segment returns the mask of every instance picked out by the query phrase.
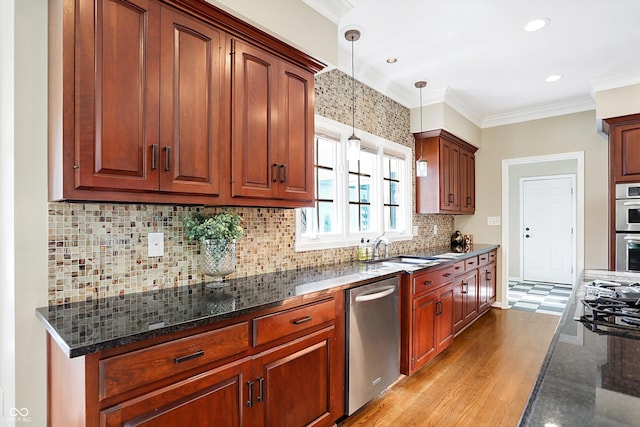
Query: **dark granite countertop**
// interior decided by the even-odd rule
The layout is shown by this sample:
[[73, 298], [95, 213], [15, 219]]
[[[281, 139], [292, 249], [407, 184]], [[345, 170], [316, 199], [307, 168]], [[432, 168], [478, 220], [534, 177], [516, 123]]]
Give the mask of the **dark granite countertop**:
[[631, 426], [640, 426], [640, 333], [628, 332], [616, 335], [593, 332], [590, 327], [574, 319], [576, 308], [582, 308], [579, 301], [582, 285], [597, 279], [620, 282], [640, 282], [640, 274], [623, 273], [588, 270], [578, 282], [561, 319], [540, 372], [520, 421], [520, 426], [546, 426], [579, 427], [600, 426], [604, 427]]
[[[35, 311], [53, 338], [69, 357], [76, 357], [174, 332], [208, 324], [301, 299], [341, 290], [398, 274], [407, 271], [411, 272], [423, 268], [418, 266], [412, 270], [376, 263], [366, 264], [356, 262], [272, 273], [228, 280], [223, 287], [213, 288], [208, 283], [136, 293], [120, 296], [39, 308]], [[469, 253], [460, 254], [460, 259], [487, 252], [499, 246], [493, 245], [474, 244]], [[421, 256], [433, 256], [450, 252], [448, 246], [404, 255]], [[453, 262], [444, 258], [440, 266]]]

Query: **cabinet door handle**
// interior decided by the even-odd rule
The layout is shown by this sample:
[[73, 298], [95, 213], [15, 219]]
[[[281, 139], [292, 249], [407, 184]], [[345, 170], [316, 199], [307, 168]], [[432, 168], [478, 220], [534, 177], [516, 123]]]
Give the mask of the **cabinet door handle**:
[[263, 402], [264, 398], [263, 396], [264, 386], [263, 388], [264, 382], [264, 378], [262, 377], [257, 378], [257, 379], [259, 386], [259, 394], [256, 400], [258, 401], [256, 402]]
[[468, 283], [462, 282], [462, 289], [461, 294], [466, 294], [467, 292], [467, 290], [465, 289], [468, 285]]
[[152, 170], [156, 170], [157, 166], [158, 148], [158, 144], [152, 144], [152, 151], [151, 168]]
[[287, 179], [286, 170], [286, 165], [282, 164], [284, 165], [280, 165], [280, 169], [282, 172], [282, 177], [280, 181], [281, 183], [285, 183]]
[[177, 364], [181, 363], [200, 357], [204, 356], [204, 350], [200, 350], [192, 354], [180, 357], [174, 357], [174, 363]]
[[471, 197], [469, 196], [467, 196], [467, 206], [471, 206]]
[[167, 171], [171, 170], [170, 169], [170, 154], [171, 148], [169, 147], [164, 147], [165, 153], [165, 166], [164, 170]]
[[302, 318], [294, 320], [291, 321], [292, 324], [297, 325], [302, 324], [308, 322], [312, 320], [312, 318], [311, 316], [307, 316]]
[[278, 164], [276, 163], [275, 162], [272, 166], [272, 180], [273, 182], [277, 182], [278, 180]]
[[435, 315], [441, 315], [442, 313], [442, 303], [443, 302], [440, 301], [436, 302], [436, 311]]
[[247, 406], [251, 408], [253, 405], [253, 388], [254, 382], [252, 381], [247, 381], [248, 389], [248, 397]]
[[489, 280], [491, 280], [491, 273], [490, 271], [486, 271], [488, 281]]
[[449, 193], [449, 203], [454, 203], [454, 195], [453, 193]]

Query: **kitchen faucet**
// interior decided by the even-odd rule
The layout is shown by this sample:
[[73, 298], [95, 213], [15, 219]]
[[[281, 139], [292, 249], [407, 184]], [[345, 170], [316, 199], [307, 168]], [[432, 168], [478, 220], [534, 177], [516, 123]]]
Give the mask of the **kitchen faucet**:
[[384, 232], [374, 240], [373, 249], [373, 258], [375, 259], [379, 259], [380, 257], [380, 247], [379, 249], [380, 244], [384, 244], [385, 246], [384, 258], [388, 258], [389, 256], [389, 251], [390, 241], [385, 237], [384, 236], [385, 232]]

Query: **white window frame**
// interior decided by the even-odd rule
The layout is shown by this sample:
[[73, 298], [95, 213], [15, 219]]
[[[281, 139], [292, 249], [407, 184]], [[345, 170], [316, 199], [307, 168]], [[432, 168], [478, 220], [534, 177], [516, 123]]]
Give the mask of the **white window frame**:
[[405, 226], [400, 231], [387, 231], [384, 236], [392, 241], [412, 240], [412, 190], [413, 186], [412, 173], [412, 167], [413, 161], [412, 150], [408, 147], [366, 132], [357, 130], [357, 135], [361, 138], [363, 147], [370, 151], [374, 150], [377, 154], [377, 169], [381, 173], [372, 181], [371, 197], [372, 231], [364, 232], [349, 232], [349, 226], [348, 181], [349, 175], [347, 160], [347, 139], [352, 133], [351, 127], [327, 118], [315, 115], [315, 135], [331, 135], [333, 140], [339, 136], [335, 168], [336, 178], [336, 191], [335, 198], [338, 208], [336, 232], [330, 233], [321, 233], [313, 235], [301, 233], [301, 209], [296, 209], [295, 252], [357, 246], [362, 238], [372, 241], [384, 231], [383, 166], [384, 154], [404, 160], [404, 166], [400, 172], [401, 180], [400, 204], [401, 210], [398, 220]]

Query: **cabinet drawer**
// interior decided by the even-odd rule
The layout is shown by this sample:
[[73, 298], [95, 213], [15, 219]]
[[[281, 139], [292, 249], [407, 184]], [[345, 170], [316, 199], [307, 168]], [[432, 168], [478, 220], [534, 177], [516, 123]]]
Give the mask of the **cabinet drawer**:
[[487, 264], [490, 262], [489, 259], [489, 253], [485, 253], [478, 256], [478, 266], [482, 266]]
[[418, 275], [412, 279], [412, 290], [414, 296], [434, 289], [441, 285], [451, 281], [454, 276], [454, 266], [450, 266], [439, 270]]
[[334, 320], [335, 316], [335, 300], [331, 299], [308, 305], [288, 310], [267, 315], [253, 319], [253, 345], [257, 346], [316, 326]]
[[248, 321], [235, 325], [157, 345], [136, 351], [104, 359], [99, 362], [99, 376], [100, 398], [105, 399], [136, 388], [215, 361], [230, 356], [246, 351], [249, 347]]
[[466, 271], [465, 266], [465, 262], [466, 261], [462, 260], [454, 263], [453, 266], [454, 273], [456, 276], [461, 274], [465, 272]]
[[464, 260], [465, 264], [465, 271], [468, 271], [474, 269], [478, 267], [478, 258], [479, 257], [475, 256]]
[[489, 252], [489, 262], [495, 262], [497, 258], [497, 251], [495, 250], [491, 250], [493, 251]]

